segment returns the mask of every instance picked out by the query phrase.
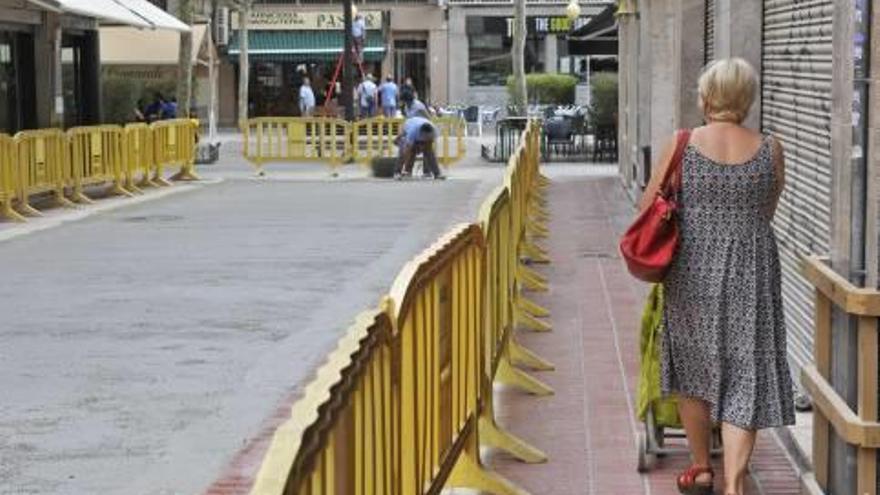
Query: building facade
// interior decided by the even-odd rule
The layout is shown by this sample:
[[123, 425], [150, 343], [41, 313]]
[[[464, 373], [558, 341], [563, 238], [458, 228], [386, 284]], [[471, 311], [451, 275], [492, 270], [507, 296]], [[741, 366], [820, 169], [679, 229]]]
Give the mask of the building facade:
[[[869, 0], [850, 2], [830, 0], [621, 0], [617, 14], [620, 27], [620, 178], [635, 199], [650, 177], [652, 160], [677, 128], [700, 126], [703, 118], [697, 107], [696, 82], [704, 66], [715, 59], [737, 56], [746, 59], [758, 70], [761, 90], [746, 125], [777, 137], [786, 151], [786, 185], [774, 220], [783, 270], [783, 289], [790, 361], [798, 385], [803, 371], [814, 368], [815, 289], [801, 274], [804, 257], [815, 255], [827, 256], [832, 270], [858, 287], [878, 288], [880, 210], [880, 151], [877, 147], [880, 64], [870, 64], [880, 53], [880, 33], [872, 13], [880, 10], [880, 2]], [[834, 328], [829, 383], [853, 411], [861, 407], [856, 385], [859, 366], [859, 346], [851, 319], [834, 311]], [[831, 446], [827, 458], [817, 459], [819, 484], [805, 480], [807, 493], [856, 493], [855, 466], [865, 462], [827, 426], [815, 441]]]
[[[507, 101], [505, 82], [511, 72], [510, 51], [512, 36], [513, 3], [505, 0], [382, 0], [376, 1], [355, 1], [356, 8], [366, 16], [368, 30], [364, 69], [378, 78], [390, 75], [399, 81], [410, 76], [420, 96], [428, 102], [439, 105], [504, 105]], [[251, 15], [249, 48], [253, 79], [251, 109], [253, 115], [291, 115], [296, 113], [296, 89], [303, 73], [310, 75], [320, 106], [342, 50], [341, 7], [339, 2], [293, 1], [257, 1]], [[581, 18], [573, 22], [566, 17], [564, 0], [527, 2], [528, 33], [526, 63], [528, 72], [561, 72], [577, 74], [583, 70], [584, 61], [568, 56], [564, 35], [586, 22], [611, 2], [607, 0], [581, 0]], [[230, 35], [225, 45], [226, 65], [221, 70], [221, 101], [231, 101], [221, 106], [221, 120], [224, 125], [234, 125], [238, 46], [236, 19], [229, 15]], [[215, 36], [223, 51], [223, 38]]]
[[0, 0], [0, 132], [13, 133], [20, 130], [44, 127], [79, 125], [98, 122], [100, 118], [100, 87], [97, 22], [94, 18], [65, 12], [53, 2], [31, 2], [23, 0]]

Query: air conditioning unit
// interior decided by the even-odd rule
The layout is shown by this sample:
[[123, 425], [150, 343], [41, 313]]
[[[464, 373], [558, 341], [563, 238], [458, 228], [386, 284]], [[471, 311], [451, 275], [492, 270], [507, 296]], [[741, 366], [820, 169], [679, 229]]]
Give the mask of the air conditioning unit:
[[229, 7], [219, 7], [216, 12], [215, 27], [214, 33], [215, 41], [218, 46], [223, 46], [228, 45], [229, 40], [230, 24]]

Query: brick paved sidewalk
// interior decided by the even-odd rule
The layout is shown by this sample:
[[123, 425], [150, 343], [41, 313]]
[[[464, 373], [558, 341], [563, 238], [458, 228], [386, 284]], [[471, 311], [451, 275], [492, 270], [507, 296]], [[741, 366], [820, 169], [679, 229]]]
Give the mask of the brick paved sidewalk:
[[[552, 218], [550, 239], [544, 240], [554, 264], [537, 269], [548, 277], [551, 287], [549, 293], [529, 295], [551, 311], [554, 330], [544, 334], [519, 332], [519, 341], [557, 366], [555, 371], [533, 373], [555, 389], [554, 397], [531, 397], [513, 389], [499, 392], [499, 422], [549, 455], [549, 463], [528, 466], [499, 453], [492, 453], [488, 463], [534, 495], [601, 495], [674, 494], [674, 476], [689, 464], [686, 455], [662, 457], [648, 476], [636, 473], [637, 451], [636, 434], [644, 430], [633, 414], [638, 375], [639, 318], [647, 287], [630, 278], [616, 252], [617, 238], [630, 219], [631, 210], [616, 177], [599, 179], [557, 178], [551, 186], [548, 197]], [[776, 495], [800, 493], [796, 472], [771, 431], [761, 431], [752, 465], [753, 478], [746, 493]]]

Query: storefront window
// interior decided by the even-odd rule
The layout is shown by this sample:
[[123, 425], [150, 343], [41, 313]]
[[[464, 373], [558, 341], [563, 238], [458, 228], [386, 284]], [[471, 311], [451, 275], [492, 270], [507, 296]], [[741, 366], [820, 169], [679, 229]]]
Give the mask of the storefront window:
[[[511, 49], [512, 45], [512, 18], [500, 17], [475, 17], [467, 17], [469, 76], [469, 86], [505, 86], [508, 76], [512, 73]], [[543, 72], [548, 67], [555, 68], [558, 61], [544, 61], [545, 46], [547, 42], [547, 34], [554, 34], [553, 29], [559, 27], [559, 23], [549, 21], [554, 18], [529, 17], [527, 24], [527, 34], [524, 55], [526, 73]]]

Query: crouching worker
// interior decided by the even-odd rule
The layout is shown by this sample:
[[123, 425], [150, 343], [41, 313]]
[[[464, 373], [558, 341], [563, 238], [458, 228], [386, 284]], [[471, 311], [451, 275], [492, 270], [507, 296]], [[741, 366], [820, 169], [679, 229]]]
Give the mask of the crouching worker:
[[422, 113], [409, 118], [405, 121], [401, 129], [401, 133], [396, 137], [395, 142], [399, 150], [399, 155], [394, 177], [398, 179], [410, 175], [416, 157], [421, 153], [423, 157], [423, 170], [424, 176], [439, 180], [445, 179], [439, 168], [434, 150], [434, 142], [438, 133], [437, 129]]

